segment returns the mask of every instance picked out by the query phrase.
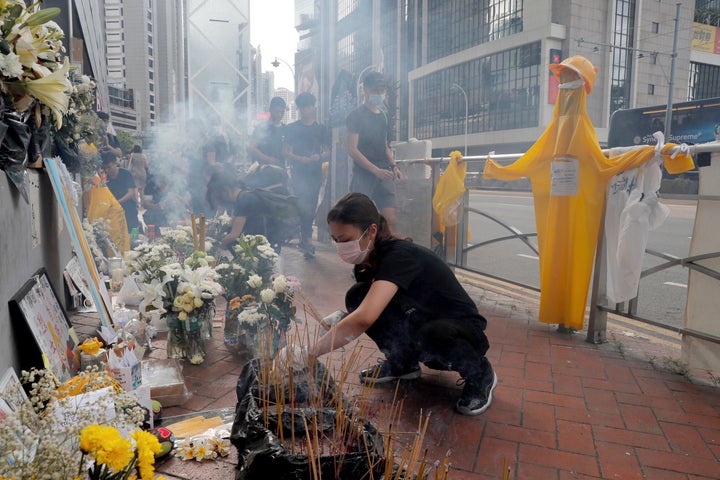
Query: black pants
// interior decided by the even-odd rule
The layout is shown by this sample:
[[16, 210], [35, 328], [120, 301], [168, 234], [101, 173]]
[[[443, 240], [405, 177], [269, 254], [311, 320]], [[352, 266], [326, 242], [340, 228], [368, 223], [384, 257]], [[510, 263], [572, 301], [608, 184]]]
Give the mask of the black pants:
[[[431, 368], [458, 371], [464, 379], [481, 374], [483, 359], [489, 347], [489, 343], [480, 323], [475, 319], [429, 318], [417, 310], [402, 294], [398, 293], [373, 324], [365, 333], [373, 340], [389, 362], [406, 370], [422, 362]], [[369, 290], [370, 283], [357, 283], [348, 290], [345, 300], [347, 311], [351, 312], [359, 306]]]
[[291, 181], [291, 188], [293, 193], [297, 198], [300, 217], [299, 219], [302, 241], [310, 241], [312, 237], [312, 227], [317, 207], [318, 198], [322, 179], [322, 172], [320, 171], [307, 173], [294, 169]]

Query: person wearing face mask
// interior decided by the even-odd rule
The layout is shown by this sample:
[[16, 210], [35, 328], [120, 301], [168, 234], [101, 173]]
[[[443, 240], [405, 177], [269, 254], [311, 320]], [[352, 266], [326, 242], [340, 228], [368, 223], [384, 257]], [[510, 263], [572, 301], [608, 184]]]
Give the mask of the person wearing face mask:
[[284, 167], [284, 163], [282, 151], [285, 124], [281, 123], [287, 108], [285, 100], [280, 97], [273, 97], [270, 102], [269, 107], [269, 119], [256, 127], [252, 135], [252, 142], [250, 146], [250, 154], [253, 159], [261, 165], [275, 165]]
[[340, 258], [353, 266], [357, 283], [348, 290], [345, 300], [348, 315], [335, 317], [337, 322], [307, 350], [308, 359], [321, 356], [345, 345], [365, 332], [375, 343], [387, 359], [359, 373], [363, 383], [379, 383], [421, 377], [420, 361], [430, 368], [458, 371], [464, 380], [464, 387], [455, 408], [464, 415], [476, 415], [484, 412], [491, 404], [493, 391], [497, 384], [497, 377], [485, 355], [489, 347], [489, 342], [484, 332], [487, 322], [448, 266], [428, 249], [392, 235], [386, 220], [369, 197], [360, 193], [348, 193], [327, 214], [327, 221]]
[[390, 230], [394, 232], [396, 224], [396, 211], [395, 182], [402, 180], [403, 176], [394, 159], [388, 143], [390, 128], [389, 118], [384, 109], [387, 90], [387, 84], [383, 74], [371, 71], [364, 76], [362, 84], [365, 100], [362, 105], [348, 114], [346, 121], [347, 129], [347, 143], [348, 153], [353, 161], [353, 174], [350, 187], [351, 191], [364, 193], [374, 200], [383, 215], [387, 220]]

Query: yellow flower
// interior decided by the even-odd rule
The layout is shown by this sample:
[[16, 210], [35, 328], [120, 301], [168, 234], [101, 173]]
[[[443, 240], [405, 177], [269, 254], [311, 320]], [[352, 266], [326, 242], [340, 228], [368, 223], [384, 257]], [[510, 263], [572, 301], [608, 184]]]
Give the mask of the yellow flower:
[[188, 316], [186, 312], [184, 311], [180, 311], [178, 315], [179, 320], [187, 320]]
[[161, 451], [161, 446], [156, 436], [148, 432], [141, 430], [137, 430], [130, 435], [135, 440], [136, 446], [136, 452], [138, 460], [138, 467], [141, 480], [152, 480], [154, 475], [154, 469], [155, 455]]
[[132, 443], [128, 440], [122, 437], [119, 431], [113, 427], [96, 425], [90, 425], [82, 430], [80, 436], [80, 446], [82, 451], [94, 458], [97, 464], [104, 465], [108, 468], [116, 472], [121, 471], [128, 466], [134, 457], [134, 453], [132, 447]]

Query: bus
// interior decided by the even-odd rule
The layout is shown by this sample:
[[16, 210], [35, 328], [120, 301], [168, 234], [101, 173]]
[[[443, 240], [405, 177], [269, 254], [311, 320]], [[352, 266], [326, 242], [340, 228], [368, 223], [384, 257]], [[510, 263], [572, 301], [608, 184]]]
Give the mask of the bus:
[[[720, 97], [673, 104], [670, 138], [664, 141], [675, 143], [698, 144], [720, 140]], [[607, 144], [608, 148], [639, 145], [654, 145], [656, 141], [652, 134], [658, 131], [664, 132], [665, 117], [667, 105], [656, 106], [615, 111], [611, 116]]]

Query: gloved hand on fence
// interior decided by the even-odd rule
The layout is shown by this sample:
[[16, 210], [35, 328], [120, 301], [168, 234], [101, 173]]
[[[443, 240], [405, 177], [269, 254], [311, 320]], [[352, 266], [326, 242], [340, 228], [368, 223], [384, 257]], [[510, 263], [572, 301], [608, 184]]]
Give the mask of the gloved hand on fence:
[[277, 369], [286, 370], [301, 371], [307, 368], [311, 362], [307, 347], [298, 345], [291, 345], [284, 347], [278, 352], [273, 361], [273, 367]]
[[321, 322], [321, 326], [324, 331], [329, 331], [334, 325], [338, 323], [349, 314], [342, 310], [338, 310], [323, 318]]

